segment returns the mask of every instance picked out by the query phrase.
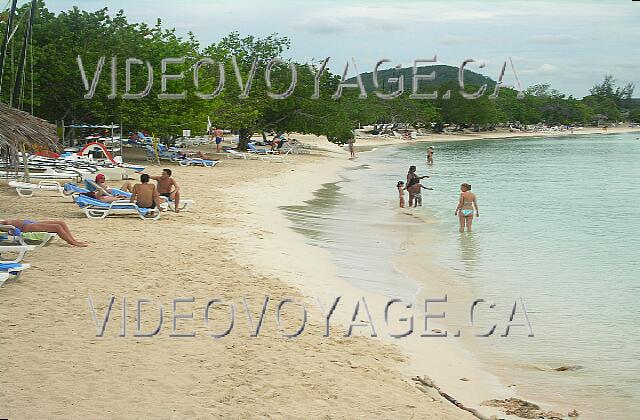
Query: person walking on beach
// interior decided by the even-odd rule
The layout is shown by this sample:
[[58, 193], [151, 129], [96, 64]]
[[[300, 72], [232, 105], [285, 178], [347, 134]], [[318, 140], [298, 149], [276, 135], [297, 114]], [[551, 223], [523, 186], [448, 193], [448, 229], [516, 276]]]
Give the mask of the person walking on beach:
[[409, 203], [409, 207], [415, 207], [422, 206], [422, 198], [421, 193], [422, 189], [432, 190], [434, 189], [425, 186], [421, 184], [419, 178], [412, 178], [406, 188], [410, 195]]
[[75, 239], [71, 233], [69, 227], [64, 221], [52, 220], [35, 221], [31, 220], [0, 220], [0, 231], [8, 232], [10, 235], [19, 236], [20, 232], [40, 232], [55, 233], [59, 237], [70, 245], [77, 247], [87, 247], [88, 245]]
[[432, 165], [434, 162], [433, 158], [434, 154], [434, 150], [433, 146], [429, 146], [427, 153], [427, 164]]
[[216, 149], [216, 153], [221, 153], [221, 149], [222, 147], [221, 145], [224, 139], [224, 131], [219, 128], [215, 128], [214, 132], [213, 133], [215, 137]]
[[461, 192], [457, 208], [454, 215], [459, 216], [460, 226], [460, 233], [464, 232], [466, 226], [468, 232], [471, 232], [474, 213], [474, 207], [475, 209], [475, 216], [479, 218], [479, 211], [475, 194], [471, 192], [471, 185], [467, 183], [463, 183], [461, 186]]
[[175, 212], [179, 213], [180, 192], [180, 188], [176, 181], [172, 176], [172, 171], [169, 169], [163, 169], [162, 176], [154, 176], [150, 177], [157, 182], [157, 190], [160, 196], [166, 197], [169, 201], [175, 201]]
[[356, 157], [354, 145], [355, 139], [352, 138], [348, 140], [348, 146], [350, 154], [350, 158], [353, 159], [357, 158]]
[[405, 205], [404, 195], [405, 187], [405, 183], [402, 181], [398, 181], [397, 185], [397, 189], [399, 194], [399, 207], [404, 209]]

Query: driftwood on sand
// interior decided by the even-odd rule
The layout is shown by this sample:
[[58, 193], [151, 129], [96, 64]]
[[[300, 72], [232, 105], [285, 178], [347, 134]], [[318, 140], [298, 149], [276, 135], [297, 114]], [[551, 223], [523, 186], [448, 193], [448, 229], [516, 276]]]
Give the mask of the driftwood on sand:
[[411, 379], [417, 383], [419, 387], [426, 388], [430, 388], [435, 390], [442, 397], [457, 407], [470, 413], [480, 420], [491, 420], [496, 418], [494, 417], [490, 418], [483, 415], [476, 410], [472, 408], [465, 406], [450, 395], [441, 390], [430, 378], [426, 376], [420, 377], [416, 376]]

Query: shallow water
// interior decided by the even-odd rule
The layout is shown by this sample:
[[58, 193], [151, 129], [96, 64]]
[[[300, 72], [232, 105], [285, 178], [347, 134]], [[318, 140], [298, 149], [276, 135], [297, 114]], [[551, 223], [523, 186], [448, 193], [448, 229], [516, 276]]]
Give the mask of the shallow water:
[[[516, 384], [520, 396], [565, 407], [575, 407], [587, 418], [640, 418], [640, 338], [637, 323], [640, 318], [640, 237], [637, 230], [640, 192], [636, 184], [640, 176], [640, 141], [637, 133], [622, 135], [601, 135], [437, 143], [434, 166], [425, 165], [426, 144], [378, 149], [359, 156], [362, 166], [342, 173], [344, 181], [324, 186], [309, 204], [283, 209], [298, 230], [307, 235], [311, 243], [329, 249], [340, 276], [354, 285], [390, 296], [406, 298], [415, 296], [425, 279], [412, 279], [397, 268], [394, 258], [407, 252], [407, 240], [416, 230], [433, 238], [424, 251], [435, 263], [451, 271], [461, 284], [468, 285], [474, 295], [508, 309], [516, 299], [523, 298], [535, 337], [529, 338], [524, 327], [515, 327], [508, 338], [494, 336], [471, 343], [483, 361], [509, 384]], [[432, 176], [423, 183], [436, 189], [423, 192], [424, 207], [416, 211], [422, 219], [412, 218], [397, 211], [396, 181], [405, 179], [410, 164], [418, 165], [418, 174]], [[458, 234], [454, 212], [461, 182], [471, 183], [479, 201], [481, 217], [474, 222], [474, 233]], [[556, 372], [551, 369], [566, 365], [582, 367], [576, 371]], [[505, 321], [497, 329], [503, 334]]]

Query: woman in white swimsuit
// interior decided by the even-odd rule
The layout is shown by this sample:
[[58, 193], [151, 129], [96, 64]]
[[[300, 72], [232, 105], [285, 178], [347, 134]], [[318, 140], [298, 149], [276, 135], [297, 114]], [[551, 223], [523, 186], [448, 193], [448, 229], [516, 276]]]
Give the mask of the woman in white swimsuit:
[[475, 216], [479, 218], [479, 211], [475, 194], [471, 192], [471, 185], [464, 182], [461, 186], [461, 192], [459, 202], [455, 212], [455, 216], [459, 216], [460, 226], [460, 232], [464, 232], [465, 226], [466, 226], [469, 233], [472, 229], [472, 225], [474, 214], [474, 207], [475, 209]]

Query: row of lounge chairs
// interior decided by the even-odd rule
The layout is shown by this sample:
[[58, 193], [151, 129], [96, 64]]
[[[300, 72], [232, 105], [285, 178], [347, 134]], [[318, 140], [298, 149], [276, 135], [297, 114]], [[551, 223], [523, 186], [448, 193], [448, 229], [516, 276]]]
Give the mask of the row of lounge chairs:
[[231, 157], [248, 160], [258, 160], [271, 162], [288, 163], [288, 156], [295, 149], [290, 148], [284, 153], [278, 153], [269, 149], [261, 148], [256, 147], [253, 143], [249, 143], [247, 152], [242, 152], [232, 149], [225, 150], [230, 154]]
[[[85, 195], [96, 188], [94, 182], [86, 179], [84, 187], [69, 183], [62, 185], [54, 181], [42, 181], [38, 184], [11, 181], [9, 185], [16, 189], [17, 194], [21, 197], [30, 198], [37, 194], [58, 195], [65, 198], [71, 198], [85, 214], [89, 219], [102, 219], [112, 215], [136, 215], [144, 220], [159, 220], [161, 213], [161, 209], [156, 208], [154, 209], [142, 208], [129, 201], [131, 194], [128, 192], [119, 190], [115, 188], [111, 189], [113, 195], [123, 197], [122, 199], [107, 203]], [[180, 201], [180, 206], [179, 210], [186, 210], [194, 204], [193, 200], [185, 199]], [[170, 200], [163, 196], [164, 202], [163, 207], [170, 210], [175, 210], [175, 202]]]
[[219, 161], [192, 157], [186, 157], [178, 151], [174, 149], [167, 148], [163, 146], [158, 148], [157, 154], [152, 146], [146, 145], [145, 149], [148, 161], [164, 160], [177, 163], [181, 166], [193, 166], [214, 167]]
[[[24, 233], [17, 231], [14, 226], [10, 226], [2, 225], [3, 230], [0, 234], [0, 287], [11, 278], [17, 278], [21, 275], [23, 271], [31, 267], [31, 265], [22, 262], [25, 257], [28, 253], [33, 252], [45, 245], [56, 236], [55, 234], [38, 232]], [[6, 230], [10, 232], [3, 232]]]

